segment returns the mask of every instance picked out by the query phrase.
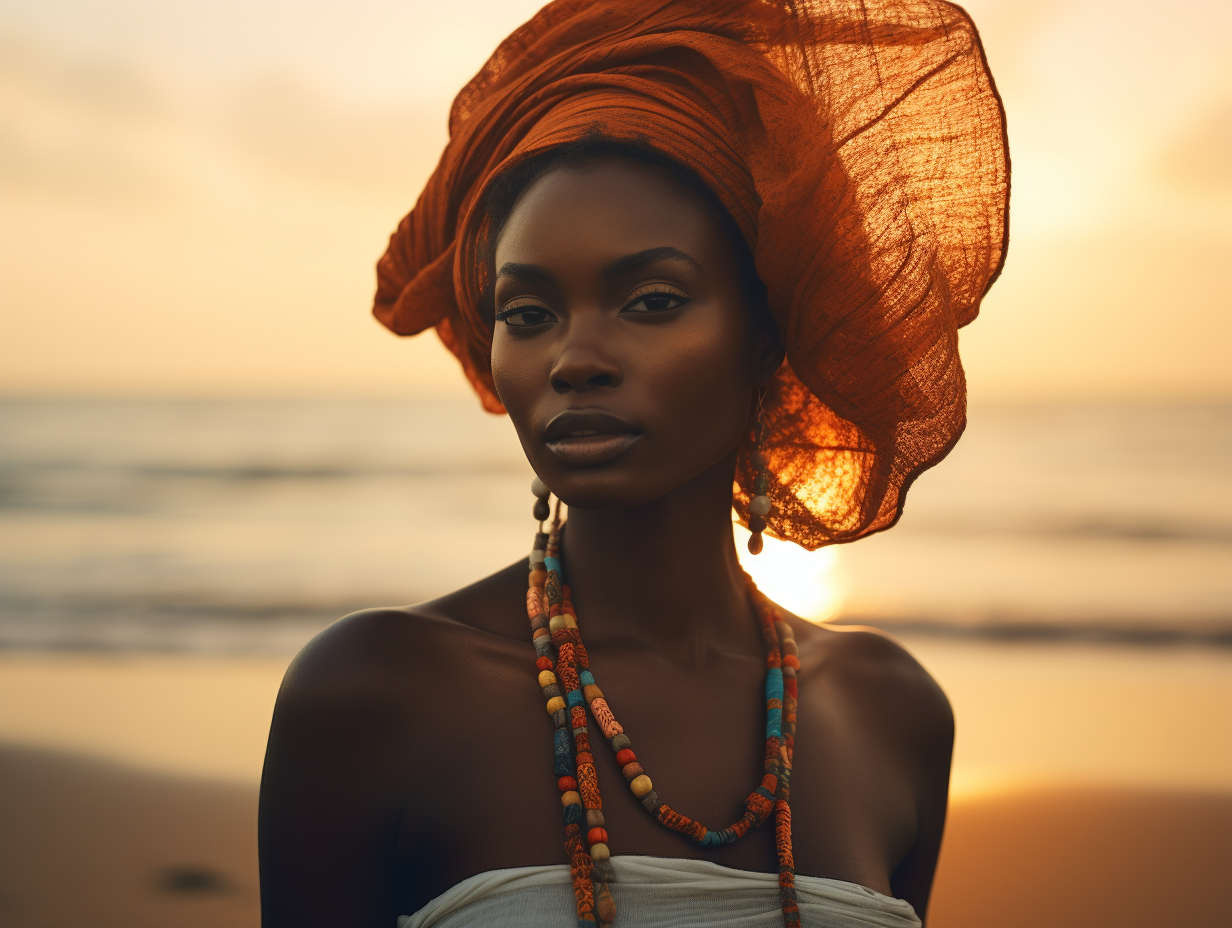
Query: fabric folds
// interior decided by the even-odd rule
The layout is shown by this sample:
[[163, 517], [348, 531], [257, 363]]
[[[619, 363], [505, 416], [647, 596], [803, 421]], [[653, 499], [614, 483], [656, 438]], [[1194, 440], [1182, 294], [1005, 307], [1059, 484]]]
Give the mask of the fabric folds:
[[[626, 855], [611, 857], [617, 878], [610, 886], [617, 901], [617, 923], [640, 928], [782, 928], [776, 874], [733, 869], [703, 860]], [[397, 928], [474, 928], [499, 924], [503, 928], [576, 928], [569, 865], [559, 864], [510, 868], [481, 873], [460, 882], [411, 915], [399, 916]], [[920, 928], [921, 922], [909, 903], [845, 881], [800, 875], [796, 877], [802, 924], [814, 928]]]
[[[1007, 240], [1009, 169], [1003, 112], [974, 25], [961, 7], [932, 0], [555, 0], [505, 40], [453, 103], [447, 148], [415, 207], [399, 226], [379, 264], [375, 316], [390, 329], [407, 336], [434, 326], [490, 412], [502, 412], [491, 378], [492, 307], [486, 301], [484, 190], [494, 176], [529, 156], [562, 143], [598, 138], [650, 147], [691, 169], [716, 192], [749, 243], [787, 349], [765, 405], [767, 458], [774, 477], [769, 532], [807, 547], [854, 540], [895, 523], [911, 480], [949, 452], [965, 425], [965, 384], [957, 348], [957, 329], [972, 320], [1003, 263]], [[742, 452], [733, 502], [746, 521], [754, 471]]]

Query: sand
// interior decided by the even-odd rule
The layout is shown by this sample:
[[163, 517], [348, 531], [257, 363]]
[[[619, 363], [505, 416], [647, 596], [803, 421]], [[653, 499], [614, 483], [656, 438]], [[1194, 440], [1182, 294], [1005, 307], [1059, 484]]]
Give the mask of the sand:
[[[9, 928], [67, 928], [85, 923], [95, 928], [256, 928], [259, 924], [255, 837], [256, 787], [155, 775], [68, 754], [0, 747], [0, 923]], [[929, 925], [938, 928], [1224, 928], [1232, 924], [1225, 888], [1232, 863], [1232, 795], [1118, 789], [1034, 788], [957, 800], [951, 813]]]
[[260, 925], [256, 851], [256, 787], [152, 774], [73, 755], [0, 747], [0, 923], [7, 928], [65, 928], [86, 924], [94, 928], [243, 928]]
[[[1216, 651], [988, 645], [921, 640], [912, 647], [948, 691], [960, 722], [952, 806], [930, 922], [931, 928], [1232, 928], [1226, 886], [1232, 863], [1232, 654]], [[286, 659], [30, 654], [0, 654], [0, 928], [68, 928], [85, 922], [96, 928], [237, 928], [259, 925], [255, 841], [256, 788], [269, 714]]]

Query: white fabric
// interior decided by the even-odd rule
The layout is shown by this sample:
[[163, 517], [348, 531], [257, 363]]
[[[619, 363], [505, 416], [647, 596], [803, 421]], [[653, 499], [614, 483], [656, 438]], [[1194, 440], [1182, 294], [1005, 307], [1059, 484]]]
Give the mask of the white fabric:
[[[610, 885], [617, 908], [616, 928], [782, 928], [776, 875], [726, 868], [708, 861], [634, 856], [612, 857], [617, 880]], [[577, 928], [576, 912], [568, 865], [560, 864], [513, 868], [483, 872], [459, 883], [414, 913], [397, 919], [399, 928]], [[796, 885], [802, 928], [920, 928], [921, 924], [909, 902], [880, 894], [863, 886], [838, 880], [796, 875]]]

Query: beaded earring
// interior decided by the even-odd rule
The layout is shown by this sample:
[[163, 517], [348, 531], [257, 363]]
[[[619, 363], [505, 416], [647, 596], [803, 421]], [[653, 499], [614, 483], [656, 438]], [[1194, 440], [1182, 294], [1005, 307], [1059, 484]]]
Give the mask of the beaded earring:
[[754, 495], [749, 504], [750, 517], [748, 521], [748, 528], [751, 533], [748, 543], [748, 550], [753, 555], [759, 555], [763, 549], [762, 533], [767, 527], [767, 518], [772, 508], [772, 503], [767, 494], [769, 486], [769, 470], [768, 463], [762, 451], [765, 435], [763, 402], [765, 394], [761, 393], [758, 398], [756, 419], [754, 429], [755, 448], [748, 457], [756, 470], [753, 486]]

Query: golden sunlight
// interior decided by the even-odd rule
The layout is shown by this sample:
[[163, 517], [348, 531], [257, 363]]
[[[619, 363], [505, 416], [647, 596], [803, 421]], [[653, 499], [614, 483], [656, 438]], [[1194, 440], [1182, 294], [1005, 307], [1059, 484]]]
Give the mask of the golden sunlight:
[[842, 603], [834, 575], [839, 552], [833, 546], [810, 552], [791, 543], [764, 536], [764, 548], [761, 554], [754, 556], [747, 551], [748, 530], [738, 524], [733, 526], [741, 565], [753, 578], [759, 589], [781, 606], [801, 617], [816, 622], [832, 621], [839, 614]]

